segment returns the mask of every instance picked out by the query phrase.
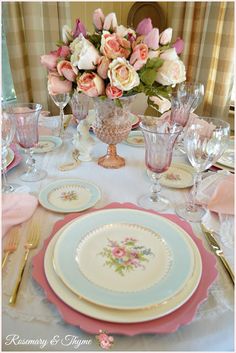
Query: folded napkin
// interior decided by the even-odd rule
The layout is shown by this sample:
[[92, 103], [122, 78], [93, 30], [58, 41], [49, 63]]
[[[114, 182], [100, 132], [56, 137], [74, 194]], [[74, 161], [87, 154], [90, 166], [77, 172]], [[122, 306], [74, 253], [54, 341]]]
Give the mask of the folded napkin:
[[197, 195], [197, 201], [204, 205], [211, 211], [215, 212], [219, 214], [234, 215], [234, 176], [228, 173], [220, 171], [203, 179], [199, 188]]
[[5, 236], [12, 226], [23, 223], [23, 222], [28, 220], [32, 216], [36, 209], [38, 204], [38, 200], [35, 196], [25, 193], [13, 193], [11, 194], [3, 194], [2, 197], [2, 235]]

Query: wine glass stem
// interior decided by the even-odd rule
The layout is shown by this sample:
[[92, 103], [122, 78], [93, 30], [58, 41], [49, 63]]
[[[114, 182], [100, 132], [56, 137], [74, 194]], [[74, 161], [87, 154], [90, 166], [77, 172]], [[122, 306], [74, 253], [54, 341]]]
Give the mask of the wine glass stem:
[[63, 137], [64, 131], [64, 111], [63, 107], [60, 107], [60, 137]]
[[26, 150], [27, 158], [26, 162], [27, 168], [27, 172], [25, 173], [30, 174], [33, 172], [34, 172], [35, 168], [35, 159], [33, 157], [33, 152], [31, 148], [27, 149]]
[[152, 180], [152, 184], [150, 189], [151, 193], [150, 199], [154, 202], [157, 202], [158, 200], [158, 195], [160, 191], [161, 188], [159, 183], [160, 175], [161, 174], [154, 173], [153, 172], [151, 176]]
[[190, 194], [190, 199], [188, 205], [188, 210], [193, 211], [196, 209], [196, 198], [199, 184], [200, 184], [202, 179], [202, 175], [201, 172], [197, 172], [194, 177], [194, 184], [192, 190]]

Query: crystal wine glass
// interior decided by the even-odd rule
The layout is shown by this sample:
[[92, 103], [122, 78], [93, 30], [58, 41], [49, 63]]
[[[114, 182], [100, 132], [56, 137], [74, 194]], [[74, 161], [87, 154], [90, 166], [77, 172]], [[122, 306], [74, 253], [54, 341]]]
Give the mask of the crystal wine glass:
[[138, 203], [143, 207], [149, 209], [153, 209], [157, 211], [162, 211], [169, 207], [169, 200], [159, 195], [160, 189], [159, 179], [160, 179], [162, 173], [169, 169], [172, 158], [172, 153], [175, 142], [179, 134], [182, 130], [181, 126], [177, 124], [170, 124], [164, 120], [160, 121], [155, 118], [146, 116], [141, 118], [140, 127], [144, 136], [145, 144], [145, 162], [148, 169], [151, 180], [152, 181], [151, 192], [140, 197]]
[[64, 133], [64, 109], [68, 103], [70, 99], [70, 94], [68, 93], [64, 93], [62, 94], [58, 94], [54, 95], [50, 94], [51, 97], [54, 103], [59, 107], [60, 111], [60, 131], [59, 136], [62, 137], [63, 137]]
[[15, 191], [15, 188], [19, 186], [15, 184], [9, 184], [7, 181], [6, 173], [7, 165], [7, 158], [8, 152], [9, 147], [13, 140], [15, 133], [16, 127], [15, 122], [12, 116], [8, 115], [5, 109], [3, 109], [1, 117], [1, 131], [2, 137], [1, 142], [1, 146], [2, 168], [2, 173], [3, 179], [2, 188], [2, 192], [6, 193]]
[[35, 161], [32, 156], [33, 152], [33, 148], [37, 145], [39, 137], [38, 130], [38, 121], [39, 117], [42, 107], [40, 104], [30, 103], [17, 103], [11, 105], [7, 108], [8, 110], [8, 114], [14, 118], [16, 123], [16, 135], [18, 144], [23, 148], [24, 148], [28, 156], [26, 162], [27, 167], [27, 171], [20, 177], [24, 181], [37, 181], [45, 178], [47, 174], [46, 171], [36, 168]]
[[194, 185], [191, 194], [191, 199], [187, 203], [177, 206], [176, 213], [181, 217], [192, 222], [200, 222], [206, 210], [201, 206], [196, 204], [196, 197], [198, 186], [201, 182], [201, 173], [211, 167], [221, 156], [227, 147], [229, 139], [230, 129], [230, 125], [226, 122], [220, 119], [214, 118], [202, 118], [200, 119], [196, 119], [194, 123], [190, 126], [186, 132], [184, 140], [185, 148], [189, 160], [196, 172], [194, 179]]
[[177, 90], [177, 95], [181, 104], [187, 106], [185, 107], [189, 107], [191, 113], [193, 113], [200, 104], [202, 102], [204, 94], [204, 86], [202, 83], [196, 82], [190, 82], [186, 81], [179, 84]]

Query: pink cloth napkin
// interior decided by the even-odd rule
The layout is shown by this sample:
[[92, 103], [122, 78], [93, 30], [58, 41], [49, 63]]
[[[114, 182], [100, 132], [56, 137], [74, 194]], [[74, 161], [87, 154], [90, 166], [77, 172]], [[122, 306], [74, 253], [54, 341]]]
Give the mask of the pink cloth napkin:
[[199, 184], [199, 189], [197, 195], [197, 201], [202, 204], [206, 206], [209, 210], [221, 214], [230, 215], [234, 215], [234, 175], [230, 174], [230, 175], [220, 172], [218, 172], [203, 179], [200, 185]]
[[208, 202], [208, 209], [215, 212], [222, 214], [225, 214], [234, 215], [234, 176], [232, 175], [227, 175], [223, 180], [219, 181], [219, 182], [212, 196]]
[[28, 220], [32, 216], [36, 209], [38, 204], [38, 201], [36, 197], [32, 195], [24, 193], [14, 193], [10, 194], [3, 194], [2, 199], [2, 235], [5, 236], [12, 226], [23, 223], [23, 222]]

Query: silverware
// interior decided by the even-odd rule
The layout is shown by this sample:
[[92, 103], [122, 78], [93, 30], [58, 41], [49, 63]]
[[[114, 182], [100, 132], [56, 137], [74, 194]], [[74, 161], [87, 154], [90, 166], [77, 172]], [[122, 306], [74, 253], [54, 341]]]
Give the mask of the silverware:
[[7, 241], [4, 247], [4, 254], [2, 262], [2, 269], [3, 269], [7, 261], [9, 254], [13, 253], [17, 248], [19, 243], [19, 229], [18, 227], [14, 227], [10, 232], [10, 233], [7, 238]]
[[224, 255], [223, 251], [220, 246], [218, 242], [214, 236], [212, 231], [208, 229], [202, 224], [201, 225], [202, 230], [205, 235], [208, 242], [210, 246], [212, 251], [219, 257], [223, 264], [231, 279], [234, 285], [234, 274], [229, 264]]
[[24, 246], [25, 250], [25, 253], [20, 266], [20, 270], [19, 270], [15, 286], [12, 292], [12, 294], [9, 300], [9, 304], [13, 305], [14, 304], [15, 304], [20, 286], [23, 276], [26, 264], [30, 250], [31, 250], [37, 247], [39, 242], [40, 235], [40, 231], [39, 226], [37, 223], [31, 223], [30, 227], [29, 228], [29, 234], [27, 238], [26, 242]]

